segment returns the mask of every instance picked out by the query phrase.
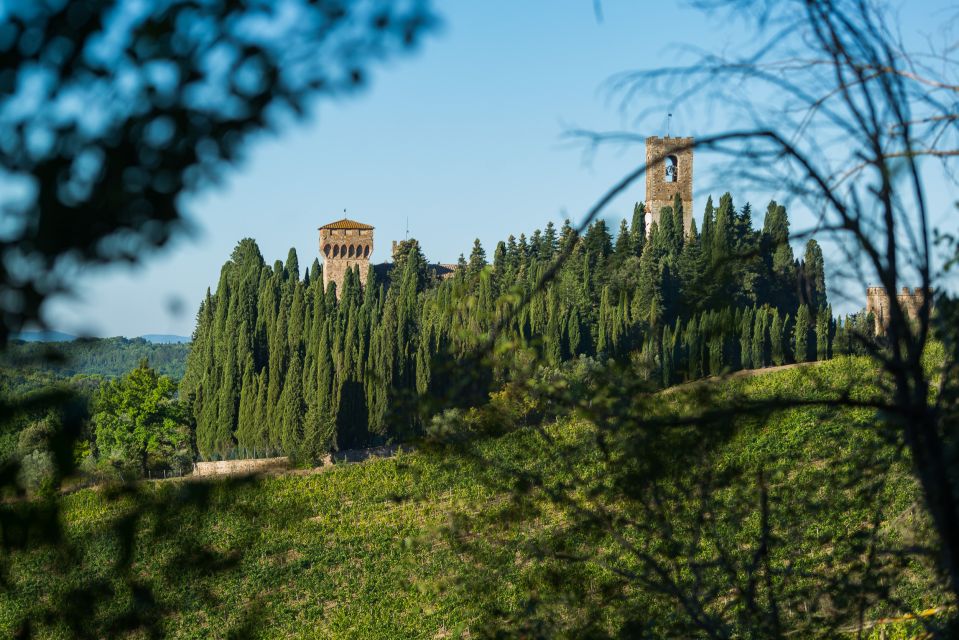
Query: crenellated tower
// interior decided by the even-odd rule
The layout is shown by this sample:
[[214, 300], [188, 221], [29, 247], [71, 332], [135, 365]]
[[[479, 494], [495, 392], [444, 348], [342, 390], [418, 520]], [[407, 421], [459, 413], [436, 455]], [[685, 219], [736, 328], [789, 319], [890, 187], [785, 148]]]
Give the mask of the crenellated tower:
[[345, 218], [325, 225], [319, 228], [319, 240], [320, 252], [323, 257], [323, 278], [324, 290], [330, 282], [336, 282], [338, 298], [342, 291], [345, 274], [348, 268], [359, 267], [360, 282], [365, 286], [373, 247], [373, 226]]

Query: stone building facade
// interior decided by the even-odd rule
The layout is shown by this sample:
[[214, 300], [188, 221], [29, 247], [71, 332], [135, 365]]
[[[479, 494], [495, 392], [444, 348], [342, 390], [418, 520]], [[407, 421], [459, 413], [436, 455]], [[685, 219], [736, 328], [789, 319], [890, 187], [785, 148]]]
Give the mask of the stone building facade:
[[691, 227], [693, 208], [693, 137], [663, 137], [646, 137], [646, 158], [647, 162], [646, 181], [646, 230], [648, 235], [652, 222], [659, 222], [661, 209], [666, 206], [673, 207], [674, 197], [678, 194], [683, 204], [683, 219], [684, 229], [688, 233]]
[[[890, 321], [890, 300], [884, 287], [868, 287], [866, 293], [866, 314], [872, 313], [874, 317], [876, 334], [881, 335], [885, 333]], [[903, 287], [901, 291], [896, 297], [900, 306], [909, 318], [914, 321], [918, 318], [919, 310], [926, 298], [926, 292], [919, 288], [910, 291], [909, 287]]]
[[373, 251], [373, 226], [345, 218], [319, 227], [319, 240], [320, 252], [323, 257], [323, 280], [324, 290], [332, 282], [336, 283], [338, 297], [341, 293], [346, 270], [358, 266], [361, 284], [366, 285], [371, 255]]

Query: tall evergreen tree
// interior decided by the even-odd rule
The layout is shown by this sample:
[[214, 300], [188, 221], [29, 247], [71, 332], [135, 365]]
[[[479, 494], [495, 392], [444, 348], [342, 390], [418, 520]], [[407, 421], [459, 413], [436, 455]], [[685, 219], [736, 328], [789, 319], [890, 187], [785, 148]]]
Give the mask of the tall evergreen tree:
[[819, 311], [825, 309], [827, 305], [823, 254], [819, 244], [812, 238], [807, 241], [803, 262], [803, 280], [802, 285], [803, 300], [810, 308], [812, 315], [818, 319]]
[[744, 313], [741, 323], [740, 344], [741, 361], [743, 369], [750, 369], [754, 368], [752, 342], [752, 335], [754, 324], [754, 309], [747, 308]]
[[630, 228], [634, 256], [641, 257], [644, 246], [646, 237], [645, 204], [641, 202], [637, 202], [634, 207]]
[[778, 309], [771, 309], [772, 318], [769, 331], [770, 348], [772, 363], [777, 366], [785, 364], [785, 356], [786, 352], [784, 342], [784, 330], [783, 323]]
[[478, 238], [474, 240], [473, 247], [470, 256], [468, 266], [468, 274], [470, 278], [474, 278], [487, 266], [486, 254]]
[[810, 360], [810, 344], [809, 337], [811, 320], [808, 307], [803, 303], [799, 308], [796, 319], [794, 331], [794, 355], [797, 362], [805, 362]]

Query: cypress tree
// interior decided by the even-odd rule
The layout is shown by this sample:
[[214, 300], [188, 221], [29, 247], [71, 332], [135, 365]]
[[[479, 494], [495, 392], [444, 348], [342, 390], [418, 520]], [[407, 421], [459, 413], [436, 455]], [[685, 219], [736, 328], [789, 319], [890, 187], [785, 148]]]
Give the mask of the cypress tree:
[[554, 366], [559, 364], [563, 357], [563, 327], [564, 323], [558, 305], [551, 305], [544, 340], [544, 354], [546, 362]]
[[742, 369], [750, 369], [754, 368], [752, 342], [752, 334], [754, 322], [754, 309], [748, 308], [744, 312], [741, 324], [740, 346], [742, 365]]
[[695, 315], [687, 324], [686, 333], [686, 348], [688, 365], [687, 366], [688, 374], [690, 379], [697, 379], [703, 377], [702, 343], [700, 333], [700, 325]]
[[709, 316], [710, 318], [710, 330], [708, 336], [708, 345], [709, 371], [710, 375], [716, 375], [721, 374], [726, 363], [723, 361], [723, 338], [721, 328], [717, 324], [714, 312], [710, 312]]
[[793, 345], [790, 336], [794, 335], [794, 326], [790, 315], [787, 312], [784, 316], [782, 324], [782, 340], [784, 355], [784, 362], [795, 362], [792, 352]]
[[574, 307], [568, 317], [568, 323], [566, 333], [568, 344], [568, 351], [571, 357], [575, 357], [588, 351], [583, 344], [583, 334], [580, 317], [578, 309]]
[[305, 410], [301, 385], [302, 373], [302, 362], [300, 352], [292, 352], [290, 359], [290, 364], [286, 378], [287, 382], [283, 387], [280, 400], [280, 448], [288, 455], [296, 455], [299, 451], [303, 438], [303, 422]]
[[610, 292], [609, 287], [604, 287], [601, 296], [599, 311], [599, 317], [596, 349], [598, 354], [602, 354], [609, 356], [612, 349], [611, 336], [612, 330], [611, 323], [612, 311], [610, 307]]
[[784, 335], [783, 326], [778, 309], [771, 309], [772, 318], [769, 333], [771, 357], [773, 364], [778, 366], [785, 363]]
[[638, 322], [642, 322], [646, 327], [658, 329], [658, 323], [661, 315], [663, 302], [661, 260], [664, 255], [665, 251], [657, 223], [653, 222], [642, 257], [641, 256], [637, 289], [634, 299], [633, 319]]
[[690, 228], [677, 262], [678, 275], [681, 282], [679, 302], [679, 313], [688, 316], [701, 310], [708, 300], [707, 279], [707, 266], [705, 262], [695, 220], [691, 220]]
[[267, 455], [270, 451], [269, 428], [267, 405], [268, 381], [268, 374], [265, 368], [257, 377], [257, 381], [255, 385], [257, 392], [254, 411], [254, 424], [255, 436], [250, 444], [255, 452], [262, 452]]
[[642, 202], [634, 204], [634, 207], [630, 229], [630, 233], [633, 252], [636, 257], [641, 257], [646, 239], [645, 206]]
[[661, 346], [662, 360], [661, 364], [662, 382], [664, 387], [670, 386], [674, 380], [674, 368], [675, 364], [674, 355], [675, 347], [674, 336], [669, 327], [665, 326], [662, 331]]
[[283, 450], [282, 434], [282, 415], [279, 409], [280, 402], [288, 361], [288, 314], [286, 306], [282, 305], [279, 312], [276, 325], [272, 330], [270, 341], [268, 371], [268, 382], [266, 402], [268, 443], [271, 448], [277, 450]]
[[682, 201], [678, 193], [674, 197], [672, 208], [673, 218], [673, 224], [672, 237], [670, 238], [671, 250], [677, 256], [683, 247], [685, 235], [688, 230], [685, 228], [684, 217], [684, 209]]
[[818, 320], [820, 310], [824, 310], [827, 305], [823, 256], [821, 248], [815, 239], [809, 239], [806, 244], [803, 263], [803, 285], [802, 289], [804, 299], [810, 308], [811, 314]]
[[794, 333], [794, 354], [797, 362], [805, 362], [810, 360], [809, 338], [810, 324], [810, 316], [808, 307], [803, 303], [799, 308], [797, 315]]
[[816, 350], [816, 359], [822, 361], [829, 359], [829, 350], [831, 313], [824, 309], [817, 314], [815, 324]]
[[754, 368], [762, 368], [767, 366], [768, 362], [766, 358], [766, 324], [767, 308], [764, 307], [757, 310], [755, 316], [752, 337], [752, 362]]
[[761, 240], [761, 251], [767, 264], [769, 284], [768, 288], [772, 303], [782, 309], [792, 311], [798, 306], [796, 272], [794, 255], [789, 242], [789, 222], [785, 207], [772, 201], [767, 208]]
[[714, 207], [712, 197], [708, 196], [703, 216], [702, 231], [699, 238], [702, 245], [704, 257], [707, 264], [712, 264], [713, 231], [715, 220], [714, 215]]
[[257, 389], [255, 385], [257, 380], [254, 375], [252, 353], [247, 358], [244, 368], [240, 389], [239, 411], [236, 435], [237, 444], [243, 455], [249, 456], [253, 449], [256, 437], [255, 430]]
[[288, 279], [289, 280], [298, 282], [300, 278], [299, 265], [297, 255], [295, 248], [290, 248], [286, 262], [284, 266], [284, 271]]

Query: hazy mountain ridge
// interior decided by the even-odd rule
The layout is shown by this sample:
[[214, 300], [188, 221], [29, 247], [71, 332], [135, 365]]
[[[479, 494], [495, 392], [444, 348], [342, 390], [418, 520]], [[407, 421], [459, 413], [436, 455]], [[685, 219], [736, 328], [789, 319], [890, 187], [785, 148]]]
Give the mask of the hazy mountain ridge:
[[75, 375], [100, 375], [111, 378], [122, 375], [134, 368], [144, 359], [161, 374], [177, 379], [183, 376], [187, 356], [191, 346], [189, 342], [169, 342], [151, 341], [144, 337], [134, 338], [113, 337], [109, 338], [80, 338], [69, 341], [22, 341], [12, 342], [0, 359], [0, 367], [23, 373], [43, 371], [62, 377], [71, 377]]
[[[37, 342], [71, 342], [77, 340], [88, 340], [111, 339], [94, 337], [81, 336], [59, 331], [43, 331], [31, 330], [17, 333], [12, 336], [11, 341], [36, 343]], [[116, 337], [129, 340], [142, 339], [153, 344], [182, 344], [191, 342], [191, 337], [172, 334], [145, 334], [132, 338], [128, 338], [121, 336]]]

